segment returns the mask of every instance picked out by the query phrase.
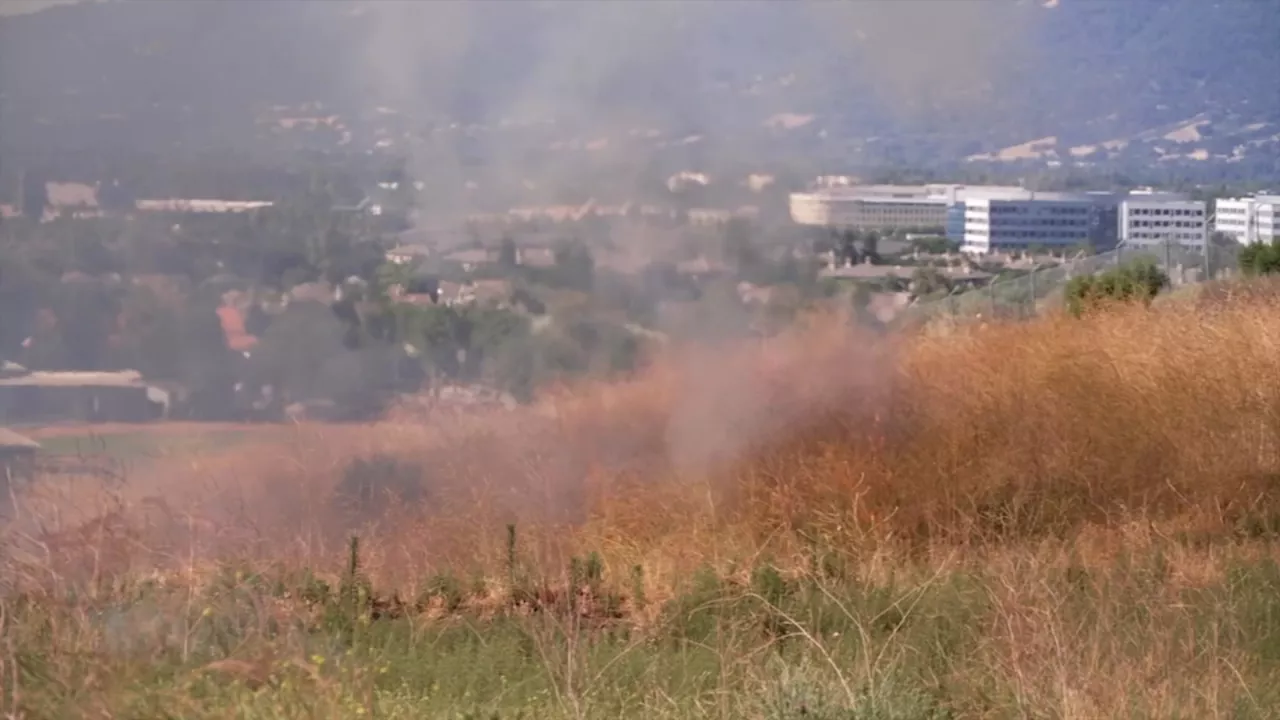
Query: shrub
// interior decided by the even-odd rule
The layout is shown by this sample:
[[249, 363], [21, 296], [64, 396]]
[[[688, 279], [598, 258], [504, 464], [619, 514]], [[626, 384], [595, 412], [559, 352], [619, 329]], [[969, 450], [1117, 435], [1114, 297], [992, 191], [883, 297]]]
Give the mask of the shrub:
[[1240, 268], [1242, 273], [1249, 276], [1270, 275], [1280, 273], [1280, 239], [1276, 239], [1269, 243], [1252, 243], [1240, 249], [1238, 259]]
[[1076, 277], [1069, 282], [1064, 292], [1068, 310], [1074, 315], [1078, 316], [1102, 304], [1110, 302], [1131, 303], [1135, 302], [1148, 303], [1170, 284], [1168, 277], [1154, 261], [1145, 259], [1134, 261], [1097, 275]]
[[422, 499], [425, 493], [422, 481], [423, 475], [422, 467], [414, 463], [405, 462], [385, 453], [376, 453], [367, 457], [357, 457], [346, 465], [335, 492], [335, 499], [340, 507], [360, 513], [376, 512], [386, 507], [386, 503], [393, 500], [403, 503], [411, 503]]

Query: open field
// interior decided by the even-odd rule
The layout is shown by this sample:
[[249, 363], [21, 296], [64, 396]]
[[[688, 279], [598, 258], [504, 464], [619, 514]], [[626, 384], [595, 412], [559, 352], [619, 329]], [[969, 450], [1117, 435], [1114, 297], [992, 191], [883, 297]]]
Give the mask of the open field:
[[1258, 294], [1160, 307], [877, 341], [823, 320], [767, 343], [675, 353], [630, 382], [575, 388], [520, 412], [459, 420], [453, 425], [296, 426], [242, 439], [226, 452], [172, 453], [70, 514], [68, 494], [31, 492], [22, 525], [10, 529], [0, 617], [0, 701], [19, 717], [750, 718], [1280, 718], [1280, 302]]
[[123, 460], [148, 461], [170, 456], [223, 451], [255, 434], [273, 431], [271, 427], [231, 423], [203, 423], [165, 422], [144, 424], [113, 423], [56, 425], [36, 428], [23, 428], [25, 434], [41, 443], [43, 452], [50, 454], [100, 454]]

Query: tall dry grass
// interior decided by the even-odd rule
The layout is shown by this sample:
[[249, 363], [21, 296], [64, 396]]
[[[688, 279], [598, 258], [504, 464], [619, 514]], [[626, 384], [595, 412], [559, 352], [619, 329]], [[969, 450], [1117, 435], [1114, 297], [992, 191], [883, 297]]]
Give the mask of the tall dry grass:
[[[22, 616], [0, 661], [12, 673], [26, 638], [46, 637], [46, 613], [60, 629], [44, 660], [57, 682], [27, 676], [11, 704], [68, 712], [141, 703], [137, 677], [158, 683], [149, 695], [214, 718], [235, 704], [278, 698], [277, 717], [311, 701], [321, 717], [377, 708], [387, 717], [421, 717], [432, 701], [451, 708], [507, 702], [508, 688], [483, 697], [435, 698], [426, 676], [469, 694], [492, 670], [458, 671], [477, 656], [551, 689], [534, 716], [618, 716], [611, 699], [645, 717], [922, 717], [944, 705], [954, 717], [1144, 717], [1271, 717], [1277, 687], [1280, 488], [1280, 299], [1254, 291], [1185, 304], [883, 338], [824, 317], [768, 341], [677, 349], [628, 381], [563, 388], [517, 412], [458, 416], [445, 425], [276, 426], [225, 452], [166, 457], [113, 488], [38, 482], [23, 502], [0, 579], [44, 592], [75, 589]], [[256, 683], [283, 676], [338, 640], [317, 630], [314, 609], [261, 579], [307, 570], [340, 584], [350, 535], [360, 536], [360, 569], [382, 593], [435, 598], [426, 612], [439, 615], [442, 577], [480, 614], [512, 613], [522, 592], [561, 592], [588, 552], [603, 558], [605, 584], [642, 635], [610, 651], [611, 631], [594, 634], [571, 613], [525, 617], [523, 629], [410, 622], [403, 643], [360, 645], [369, 656], [328, 676], [308, 665], [288, 692], [229, 694], [217, 703], [168, 679], [237, 668]], [[358, 511], [335, 500], [354, 460], [379, 456], [421, 475], [422, 497]], [[161, 671], [112, 660], [99, 594]], [[434, 628], [481, 638], [449, 641], [457, 656], [417, 649]], [[680, 644], [701, 613], [719, 613], [702, 641]], [[88, 694], [64, 691], [85, 673], [114, 679]], [[663, 673], [707, 682], [667, 694]], [[391, 689], [377, 680], [386, 663], [407, 678]], [[529, 638], [538, 651], [525, 665], [511, 664]], [[225, 652], [205, 635], [229, 632]], [[142, 578], [161, 591], [134, 592]], [[775, 699], [792, 710], [760, 710]], [[183, 632], [154, 629], [163, 618]], [[785, 657], [775, 644], [800, 644]], [[441, 667], [418, 678], [414, 667]]]
[[[505, 558], [503, 526], [517, 524], [530, 562], [560, 568], [570, 554], [593, 548], [628, 566], [643, 560], [658, 578], [675, 577], [706, 561], [801, 552], [812, 545], [919, 553], [1076, 537], [1085, 529], [1141, 523], [1188, 538], [1266, 531], [1276, 517], [1280, 408], [1280, 320], [1275, 299], [1260, 295], [1214, 306], [1122, 309], [1083, 321], [1060, 317], [1029, 323], [958, 329], [943, 335], [877, 338], [826, 317], [767, 341], [673, 351], [636, 378], [560, 390], [531, 408], [455, 419], [448, 425], [299, 426], [221, 455], [160, 463], [117, 494], [118, 524], [132, 533], [128, 552], [96, 553], [92, 573], [105, 573], [112, 561], [132, 568], [229, 555], [293, 563], [340, 563], [345, 538], [357, 531], [367, 540], [370, 574], [400, 585], [444, 567], [474, 571], [499, 568]], [[332, 490], [353, 458], [385, 453], [422, 468], [426, 499], [376, 517], [350, 515], [331, 503]], [[36, 556], [49, 563], [57, 546], [80, 547], [97, 526], [47, 536]], [[29, 516], [41, 513], [39, 501], [29, 500]]]

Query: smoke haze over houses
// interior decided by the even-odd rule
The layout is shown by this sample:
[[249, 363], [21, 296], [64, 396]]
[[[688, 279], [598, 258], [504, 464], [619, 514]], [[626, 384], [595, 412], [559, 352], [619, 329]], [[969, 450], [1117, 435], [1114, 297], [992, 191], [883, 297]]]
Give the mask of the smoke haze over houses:
[[892, 0], [841, 2], [437, 2], [354, 0], [243, 2], [120, 0], [21, 16], [0, 26], [0, 117], [7, 131], [0, 144], [33, 149], [75, 137], [79, 145], [126, 148], [159, 142], [188, 148], [255, 148], [265, 122], [298, 128], [306, 112], [324, 115], [323, 129], [342, 150], [375, 150], [407, 158], [410, 173], [432, 185], [437, 215], [481, 205], [500, 190], [546, 202], [585, 202], [590, 192], [655, 183], [680, 169], [745, 177], [766, 163], [893, 164], [953, 163], [1039, 138], [1056, 137], [1064, 148], [1118, 147], [1141, 131], [1205, 114], [1227, 132], [1180, 151], [1178, 157], [1224, 158], [1239, 144], [1249, 155], [1275, 149], [1266, 125], [1280, 115], [1275, 99], [1257, 92], [1248, 68], [1280, 68], [1272, 37], [1279, 21], [1266, 3], [1234, 0], [1209, 5], [1195, 0], [1135, 0], [1123, 3], [1042, 3], [1029, 0]]

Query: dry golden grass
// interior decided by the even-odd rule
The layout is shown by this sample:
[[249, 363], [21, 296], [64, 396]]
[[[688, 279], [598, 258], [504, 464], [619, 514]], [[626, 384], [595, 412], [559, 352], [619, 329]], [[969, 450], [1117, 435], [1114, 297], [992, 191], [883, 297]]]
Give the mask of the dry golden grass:
[[831, 546], [922, 552], [935, 545], [972, 547], [1076, 536], [1083, 529], [1149, 522], [1164, 532], [1211, 537], [1271, 518], [1279, 459], [1275, 439], [1280, 424], [1280, 324], [1273, 299], [1262, 297], [1209, 308], [1124, 309], [1083, 322], [1060, 316], [1033, 323], [959, 329], [943, 337], [872, 338], [827, 318], [766, 342], [674, 352], [638, 377], [624, 382], [586, 385], [557, 392], [530, 409], [458, 419], [445, 428], [407, 425], [297, 426], [219, 456], [157, 461], [131, 482], [130, 507], [168, 507], [167, 533], [177, 524], [202, 537], [196, 553], [208, 557], [226, 553], [303, 562], [340, 562], [341, 544], [356, 527], [332, 508], [330, 493], [351, 459], [382, 452], [419, 464], [426, 474], [427, 500], [359, 528], [377, 561], [370, 570], [401, 581], [433, 568], [494, 566], [503, 557], [503, 525], [515, 522], [528, 549], [558, 568], [569, 553], [587, 548], [668, 567], [675, 576], [708, 559], [793, 551], [818, 538]]
[[[68, 495], [33, 493], [10, 574], [40, 588], [96, 586], [144, 571], [193, 587], [213, 581], [203, 571], [224, 561], [309, 569], [337, 578], [350, 535], [362, 538], [362, 569], [378, 587], [416, 598], [441, 572], [478, 580], [467, 596], [470, 609], [496, 612], [508, 603], [515, 579], [505, 527], [517, 527], [519, 570], [562, 585], [570, 558], [597, 551], [611, 570], [605, 580], [627, 597], [623, 609], [640, 628], [656, 623], [664, 601], [679, 599], [702, 567], [741, 587], [756, 587], [755, 569], [768, 565], [787, 578], [826, 577], [814, 564], [832, 559], [843, 584], [908, 589], [890, 608], [903, 617], [946, 615], [926, 598], [950, 592], [954, 608], [980, 606], [971, 655], [937, 680], [962, 716], [1107, 717], [1126, 705], [1140, 715], [1214, 717], [1247, 710], [1266, 718], [1254, 689], [1270, 678], [1246, 640], [1271, 632], [1230, 575], [1241, 564], [1280, 560], [1270, 538], [1280, 530], [1280, 301], [1257, 291], [1203, 304], [1114, 310], [1083, 321], [1065, 317], [877, 339], [827, 317], [768, 341], [673, 351], [632, 380], [563, 389], [520, 411], [460, 417], [442, 428], [392, 423], [283, 428], [223, 455], [159, 460], [131, 481], [132, 491], [94, 494], [101, 522], [53, 522], [56, 510], [71, 518]], [[358, 517], [334, 505], [333, 492], [353, 459], [385, 454], [422, 469], [426, 499]], [[857, 675], [872, 687], [911, 663], [912, 645], [892, 631]], [[867, 617], [836, 603], [862, 633], [887, 611]], [[835, 638], [805, 634], [820, 660]], [[719, 650], [752, 651], [749, 632]], [[826, 678], [854, 703], [852, 680]]]

